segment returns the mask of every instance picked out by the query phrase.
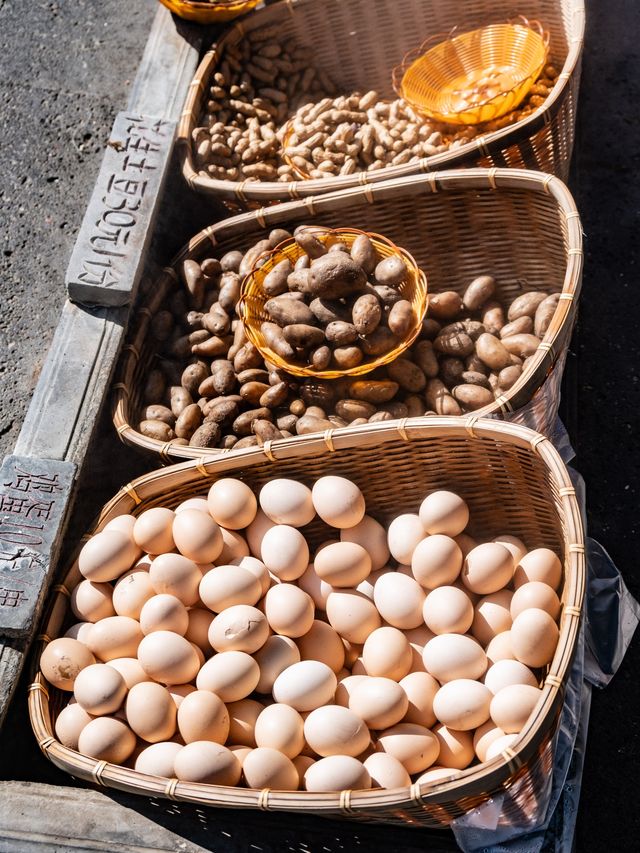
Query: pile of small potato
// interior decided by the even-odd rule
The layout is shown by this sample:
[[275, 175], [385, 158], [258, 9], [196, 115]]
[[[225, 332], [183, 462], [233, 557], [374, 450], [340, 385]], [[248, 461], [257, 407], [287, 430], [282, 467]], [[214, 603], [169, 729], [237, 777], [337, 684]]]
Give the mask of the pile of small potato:
[[480, 134], [506, 126], [525, 117], [541, 106], [555, 84], [557, 70], [549, 64], [519, 108], [486, 125], [468, 126], [447, 126], [421, 116], [402, 100], [384, 101], [376, 91], [336, 94], [336, 86], [323, 71], [310, 63], [309, 49], [289, 43], [279, 44], [279, 27], [269, 26], [250, 31], [238, 42], [224, 47], [221, 59], [209, 82], [209, 90], [200, 125], [192, 131], [196, 168], [213, 178], [230, 181], [267, 181], [290, 182], [301, 178], [322, 179], [412, 162], [459, 147]]
[[407, 279], [408, 269], [402, 256], [397, 253], [380, 260], [374, 245], [366, 234], [357, 235], [350, 249], [342, 242], [325, 243], [311, 231], [298, 231], [295, 239], [302, 252], [293, 266], [287, 257], [275, 264], [263, 280], [262, 289], [268, 297], [264, 309], [269, 319], [261, 323], [261, 330], [270, 348], [288, 363], [303, 362], [320, 371], [330, 367], [342, 371], [358, 366], [368, 357], [377, 357], [389, 351], [404, 338], [417, 321], [412, 304], [402, 297], [398, 288]]
[[[548, 327], [558, 305], [559, 295], [525, 291], [509, 305], [496, 300], [496, 283], [491, 276], [481, 276], [472, 281], [461, 298], [456, 292], [431, 293], [426, 317], [416, 342], [396, 360], [357, 379], [319, 380], [311, 377], [301, 380], [264, 361], [259, 351], [248, 339], [236, 311], [243, 279], [261, 256], [292, 236], [287, 230], [275, 229], [244, 253], [229, 250], [219, 259], [185, 260], [178, 271], [182, 285], [153, 317], [149, 331], [157, 352], [145, 379], [138, 427], [143, 436], [184, 446], [239, 449], [284, 437], [307, 434], [343, 426], [431, 414], [456, 415], [482, 408], [510, 389], [526, 369]], [[399, 290], [385, 283], [368, 288], [368, 304], [377, 299], [385, 320], [361, 347], [372, 350], [371, 341], [396, 343], [410, 314]], [[312, 303], [324, 318], [349, 323], [344, 301], [319, 298]], [[282, 266], [264, 277], [272, 295], [285, 286]], [[297, 239], [309, 241], [308, 226], [300, 225], [294, 232]], [[352, 359], [357, 347], [348, 345], [343, 348]], [[279, 324], [271, 332], [281, 334]], [[357, 325], [351, 311], [351, 325]]]
[[[396, 516], [387, 529], [366, 513], [365, 498], [354, 482], [331, 474], [318, 479], [311, 488], [296, 480], [273, 479], [257, 495], [240, 479], [220, 479], [205, 496], [187, 499], [173, 510], [161, 507], [114, 518], [85, 544], [76, 563], [83, 578], [72, 591], [71, 608], [79, 621], [45, 647], [39, 665], [50, 684], [74, 695], [54, 721], [59, 742], [95, 759], [126, 765], [144, 773], [184, 781], [277, 790], [333, 791], [374, 787], [395, 788], [447, 778], [476, 761], [486, 762], [511, 747], [539, 702], [544, 669], [553, 658], [559, 636], [561, 561], [549, 548], [528, 548], [519, 538], [505, 534], [483, 542], [468, 535], [469, 508], [463, 499], [451, 491], [431, 491], [414, 512]], [[329, 537], [312, 554], [304, 530], [318, 515]]]

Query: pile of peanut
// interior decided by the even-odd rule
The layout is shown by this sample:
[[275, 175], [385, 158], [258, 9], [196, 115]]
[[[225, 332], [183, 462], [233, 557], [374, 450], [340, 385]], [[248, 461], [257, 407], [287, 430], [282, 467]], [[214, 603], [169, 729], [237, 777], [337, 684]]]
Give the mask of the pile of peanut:
[[367, 234], [362, 233], [356, 237], [350, 249], [341, 241], [325, 242], [321, 234], [298, 228], [294, 239], [302, 251], [294, 266], [286, 257], [275, 264], [262, 281], [262, 289], [268, 297], [264, 309], [269, 319], [261, 323], [261, 331], [269, 347], [289, 364], [300, 363], [321, 371], [327, 368], [347, 370], [358, 366], [369, 357], [376, 358], [388, 352], [402, 340], [417, 322], [411, 302], [403, 298], [398, 288], [407, 280], [408, 270], [403, 257], [397, 253], [382, 259]]
[[[431, 294], [428, 311], [417, 341], [396, 360], [357, 379], [320, 380], [311, 378], [301, 380], [264, 361], [258, 350], [248, 339], [236, 311], [242, 280], [265, 252], [293, 236], [283, 229], [275, 229], [244, 253], [230, 250], [221, 257], [184, 261], [179, 269], [181, 285], [168, 299], [166, 306], [153, 317], [150, 333], [157, 349], [144, 389], [139, 431], [150, 438], [185, 446], [220, 448], [242, 448], [289, 436], [306, 434], [342, 426], [431, 414], [454, 415], [481, 409], [509, 390], [525, 370], [546, 331], [558, 305], [559, 295], [526, 290], [508, 305], [496, 300], [496, 281], [484, 274], [469, 284], [462, 297], [453, 291]], [[394, 308], [393, 287], [384, 291], [383, 311]], [[395, 303], [403, 298], [397, 290]]]
[[519, 108], [484, 126], [446, 126], [419, 115], [403, 100], [385, 101], [374, 91], [337, 94], [335, 85], [325, 72], [311, 64], [308, 48], [277, 42], [281, 32], [275, 25], [250, 31], [234, 44], [225, 45], [221, 60], [209, 81], [209, 90], [200, 124], [192, 133], [196, 169], [214, 179], [230, 181], [250, 181], [289, 182], [306, 178], [319, 179], [409, 163], [462, 146], [477, 135], [504, 127], [530, 114], [543, 103], [555, 83], [557, 72], [550, 64]]

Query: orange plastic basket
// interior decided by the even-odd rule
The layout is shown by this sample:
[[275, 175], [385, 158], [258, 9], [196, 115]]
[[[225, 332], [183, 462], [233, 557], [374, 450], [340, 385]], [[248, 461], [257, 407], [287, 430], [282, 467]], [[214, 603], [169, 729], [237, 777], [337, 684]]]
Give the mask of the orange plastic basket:
[[291, 375], [328, 379], [363, 375], [394, 360], [410, 346], [418, 336], [427, 307], [427, 280], [423, 271], [419, 269], [415, 260], [409, 253], [381, 235], [352, 228], [333, 229], [310, 227], [316, 237], [329, 246], [339, 241], [350, 247], [359, 235], [366, 233], [375, 247], [380, 260], [395, 254], [401, 255], [408, 269], [407, 278], [397, 287], [402, 297], [411, 303], [413, 311], [413, 323], [406, 335], [394, 348], [381, 355], [364, 359], [358, 366], [344, 370], [331, 369], [317, 370], [310, 365], [285, 360], [268, 346], [260, 328], [263, 321], [270, 320], [264, 306], [268, 298], [264, 292], [262, 284], [269, 271], [278, 263], [288, 257], [293, 265], [304, 252], [293, 237], [284, 241], [273, 250], [262, 255], [254, 268], [244, 279], [237, 309], [245, 328], [248, 339], [256, 346], [264, 358]]
[[409, 53], [393, 73], [394, 87], [399, 95], [418, 111], [443, 123], [473, 125], [493, 120], [515, 109], [523, 100], [540, 74], [547, 60], [549, 36], [539, 23], [522, 18], [517, 22], [498, 23], [448, 38], [432, 46], [432, 38], [416, 50]]
[[229, 21], [252, 10], [259, 4], [260, 0], [216, 0], [216, 2], [196, 2], [196, 0], [158, 0], [168, 9], [183, 19], [203, 24]]

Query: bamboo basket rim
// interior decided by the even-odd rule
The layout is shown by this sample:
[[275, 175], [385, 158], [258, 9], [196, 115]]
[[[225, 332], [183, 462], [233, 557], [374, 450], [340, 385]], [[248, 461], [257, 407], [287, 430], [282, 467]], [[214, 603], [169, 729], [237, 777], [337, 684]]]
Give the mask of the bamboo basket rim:
[[552, 715], [556, 715], [563, 700], [564, 685], [578, 638], [586, 580], [585, 546], [582, 519], [575, 489], [560, 455], [547, 437], [519, 425], [470, 416], [466, 417], [428, 417], [408, 419], [401, 423], [381, 422], [356, 428], [347, 427], [280, 441], [272, 447], [252, 447], [206, 460], [193, 460], [143, 475], [123, 487], [104, 507], [92, 531], [81, 539], [80, 545], [117, 515], [144, 511], [144, 502], [162, 494], [165, 481], [170, 480], [172, 490], [220, 475], [233, 476], [233, 472], [266, 462], [273, 463], [275, 475], [278, 462], [360, 448], [365, 453], [391, 442], [452, 438], [488, 440], [525, 449], [540, 458], [557, 488], [564, 521], [564, 577], [568, 592], [561, 614], [559, 639], [534, 715], [513, 745], [491, 760], [459, 772], [455, 778], [426, 783], [415, 783], [406, 788], [320, 793], [261, 790], [181, 782], [147, 774], [86, 756], [64, 746], [55, 739], [49, 706], [49, 688], [38, 667], [39, 655], [51, 638], [48, 634], [58, 601], [69, 598], [71, 591], [64, 584], [74, 571], [73, 559], [63, 583], [56, 586], [49, 602], [43, 633], [39, 635], [32, 653], [28, 705], [31, 724], [41, 750], [57, 766], [95, 784], [182, 801], [227, 807], [257, 807], [263, 810], [299, 812], [303, 811], [340, 813], [346, 816], [374, 813], [376, 809], [414, 803], [435, 806], [455, 797], [477, 796], [480, 784], [485, 791], [506, 785], [505, 768], [511, 780], [534, 755], [544, 722]]
[[187, 447], [166, 443], [144, 436], [129, 423], [129, 386], [137, 363], [141, 357], [140, 344], [144, 340], [152, 314], [163, 302], [166, 288], [175, 282], [176, 274], [173, 267], [181, 261], [207, 248], [213, 248], [235, 236], [242, 227], [254, 223], [262, 229], [279, 226], [306, 212], [309, 216], [339, 208], [343, 202], [363, 199], [370, 204], [399, 195], [427, 192], [435, 194], [465, 190], [498, 191], [502, 189], [520, 189], [552, 195], [566, 223], [568, 244], [565, 277], [558, 306], [547, 332], [532, 361], [531, 366], [508, 391], [491, 404], [476, 412], [477, 416], [506, 416], [529, 402], [553, 367], [560, 353], [564, 335], [570, 331], [580, 292], [583, 263], [583, 238], [579, 212], [570, 191], [560, 179], [550, 174], [518, 169], [477, 168], [464, 170], [454, 170], [418, 176], [408, 176], [365, 187], [356, 187], [298, 201], [292, 201], [240, 214], [205, 228], [188, 242], [165, 269], [152, 297], [137, 313], [139, 324], [135, 342], [125, 346], [118, 380], [114, 387], [112, 414], [114, 425], [122, 441], [159, 455], [163, 463], [177, 459], [206, 458], [215, 453], [216, 449]]
[[487, 157], [503, 149], [505, 141], [512, 145], [528, 139], [551, 122], [560, 110], [571, 79], [581, 59], [585, 30], [585, 0], [570, 0], [572, 25], [576, 32], [569, 40], [569, 49], [562, 69], [552, 90], [541, 106], [530, 115], [507, 127], [479, 136], [455, 149], [424, 158], [417, 163], [392, 166], [372, 172], [364, 171], [345, 176], [334, 176], [327, 179], [301, 180], [287, 183], [261, 181], [255, 182], [213, 179], [196, 169], [191, 133], [200, 110], [200, 99], [206, 91], [208, 80], [215, 67], [219, 54], [227, 44], [235, 44], [248, 32], [261, 26], [264, 18], [268, 23], [282, 12], [294, 15], [297, 7], [312, 0], [277, 0], [227, 29], [205, 54], [190, 85], [176, 135], [176, 144], [182, 164], [183, 176], [192, 190], [201, 193], [231, 199], [244, 205], [250, 202], [270, 203], [289, 197], [294, 199], [331, 192], [355, 186], [370, 186], [382, 181], [464, 165], [472, 155]]
[[353, 227], [341, 226], [330, 228], [322, 226], [310, 226], [307, 230], [316, 230], [320, 239], [322, 233], [333, 238], [354, 238], [361, 235], [368, 236], [375, 248], [382, 246], [403, 259], [414, 283], [413, 294], [404, 293], [403, 298], [411, 297], [411, 301], [418, 301], [419, 312], [412, 311], [413, 321], [411, 327], [399, 342], [387, 352], [363, 362], [353, 368], [343, 369], [328, 368], [318, 371], [311, 366], [288, 361], [269, 347], [260, 331], [256, 307], [250, 303], [265, 296], [257, 277], [260, 273], [259, 262], [270, 263], [272, 269], [279, 255], [285, 258], [285, 250], [296, 243], [295, 237], [288, 238], [274, 248], [267, 251], [257, 258], [253, 268], [245, 277], [241, 286], [241, 293], [236, 310], [250, 342], [254, 344], [264, 359], [269, 361], [290, 375], [320, 379], [335, 379], [344, 377], [363, 376], [377, 368], [388, 364], [407, 350], [419, 335], [428, 304], [428, 294], [427, 275], [419, 267], [412, 254], [383, 235]]

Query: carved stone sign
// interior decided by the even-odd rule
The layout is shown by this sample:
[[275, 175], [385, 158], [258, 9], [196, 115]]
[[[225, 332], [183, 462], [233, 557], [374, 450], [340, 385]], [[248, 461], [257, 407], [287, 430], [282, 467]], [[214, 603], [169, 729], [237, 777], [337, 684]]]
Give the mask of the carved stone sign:
[[39, 614], [46, 587], [46, 578], [57, 553], [61, 529], [68, 504], [76, 467], [73, 463], [14, 456], [7, 456], [0, 467], [0, 635], [19, 637], [29, 635]]
[[176, 123], [168, 120], [132, 115], [122, 112], [117, 116], [94, 190], [65, 276], [70, 300], [90, 305], [121, 306], [133, 301], [143, 266], [144, 252], [151, 235], [157, 205], [170, 158]]

